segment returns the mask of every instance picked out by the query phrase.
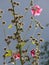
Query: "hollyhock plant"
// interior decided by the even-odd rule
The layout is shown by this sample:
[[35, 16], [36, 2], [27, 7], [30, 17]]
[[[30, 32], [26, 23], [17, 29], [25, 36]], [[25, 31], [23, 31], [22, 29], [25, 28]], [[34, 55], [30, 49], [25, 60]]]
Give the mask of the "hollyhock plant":
[[17, 60], [18, 59], [20, 59], [20, 53], [13, 53], [13, 58]]
[[35, 5], [31, 8], [31, 12], [33, 16], [39, 16], [41, 14], [42, 10], [42, 7], [41, 9], [39, 5]]
[[32, 52], [30, 52], [32, 57], [36, 56], [35, 55], [35, 50], [34, 49], [30, 51]]
[[[9, 10], [8, 11], [12, 14], [12, 17], [9, 21], [10, 24], [8, 25], [8, 29], [9, 31], [7, 32], [11, 35], [7, 35], [6, 31], [7, 29], [6, 30], [5, 26], [6, 28], [5, 21], [1, 19], [3, 18], [2, 15], [0, 15], [1, 24], [3, 25], [1, 25], [3, 28], [3, 33], [5, 38], [4, 39], [5, 43], [6, 41], [6, 47], [4, 47], [4, 49], [5, 53], [3, 55], [4, 61], [3, 65], [4, 63], [4, 65], [7, 64], [4, 62], [8, 61], [9, 64], [8, 65], [11, 63], [12, 64], [16, 65], [16, 62], [17, 60], [20, 61], [21, 64], [19, 65], [25, 65], [23, 64], [27, 65], [26, 64], [26, 62], [30, 62], [28, 63], [27, 64], [35, 65], [39, 65], [38, 62], [39, 64], [40, 51], [39, 53], [40, 49], [39, 51], [40, 47], [39, 49], [40, 43], [44, 40], [38, 36], [40, 36], [41, 35], [37, 33], [41, 33], [42, 34], [41, 30], [43, 30], [44, 29], [40, 22], [35, 18], [33, 17], [35, 16], [39, 16], [41, 14], [42, 10], [42, 7], [41, 9], [39, 5], [35, 5], [33, 6], [34, 3], [33, 0], [30, 0], [30, 4], [28, 1], [29, 4], [27, 5], [30, 5], [25, 7], [21, 10], [21, 9], [19, 6], [17, 11], [17, 6], [20, 5], [18, 4], [22, 2], [17, 2], [16, 0], [16, 2], [13, 0], [11, 0], [10, 3], [11, 3], [11, 7], [7, 9]], [[33, 48], [34, 48], [34, 46], [37, 48], [33, 49], [32, 50], [31, 48], [30, 44], [31, 46], [30, 42], [31, 43], [33, 44]], [[27, 14], [30, 10], [31, 10], [32, 15], [31, 16]], [[39, 32], [38, 30], [37, 32], [33, 30], [37, 30], [35, 29], [39, 28]], [[0, 14], [4, 13], [3, 12], [1, 9]], [[28, 51], [28, 49], [31, 49], [31, 50], [32, 51]], [[32, 24], [32, 21], [36, 21], [34, 22]], [[36, 34], [34, 37], [34, 32]], [[31, 56], [31, 57], [28, 55], [29, 53]], [[9, 30], [10, 29], [13, 28], [12, 30]], [[9, 58], [10, 61], [9, 62], [8, 59]], [[25, 13], [22, 12], [23, 10], [24, 12]], [[15, 7], [16, 4], [16, 9]], [[33, 57], [33, 62], [32, 60]], [[21, 11], [19, 11], [20, 9]], [[31, 9], [30, 8], [31, 6]], [[26, 21], [28, 22], [25, 22]], [[14, 33], [11, 33], [12, 32]], [[12, 43], [14, 44], [11, 44]]]

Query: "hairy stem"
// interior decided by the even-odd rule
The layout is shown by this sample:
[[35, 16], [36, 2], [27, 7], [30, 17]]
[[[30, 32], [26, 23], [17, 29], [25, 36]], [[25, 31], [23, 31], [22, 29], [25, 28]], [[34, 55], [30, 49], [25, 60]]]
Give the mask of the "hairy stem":
[[[19, 37], [18, 40], [17, 38], [18, 44], [21, 39], [21, 37], [19, 33], [18, 32], [18, 27], [16, 22], [16, 32], [17, 32]], [[20, 57], [21, 65], [23, 65], [22, 59], [21, 56], [22, 55], [21, 50], [21, 46], [19, 47]], [[15, 12], [13, 2], [12, 0], [11, 1], [12, 6], [13, 10], [13, 15], [14, 13], [13, 17], [14, 15], [14, 20], [16, 21], [15, 18]]]

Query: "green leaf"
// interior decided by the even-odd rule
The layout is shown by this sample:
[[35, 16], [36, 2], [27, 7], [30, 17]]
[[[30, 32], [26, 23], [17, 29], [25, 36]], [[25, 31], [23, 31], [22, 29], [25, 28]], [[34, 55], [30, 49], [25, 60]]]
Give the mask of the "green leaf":
[[32, 41], [32, 44], [35, 44], [35, 41]]
[[11, 29], [13, 26], [11, 23], [8, 27], [8, 29]]
[[24, 42], [20, 42], [21, 47], [24, 47], [26, 43], [27, 42], [22, 41]]
[[6, 56], [4, 57], [8, 57], [12, 56], [12, 50], [7, 50], [4, 55]]

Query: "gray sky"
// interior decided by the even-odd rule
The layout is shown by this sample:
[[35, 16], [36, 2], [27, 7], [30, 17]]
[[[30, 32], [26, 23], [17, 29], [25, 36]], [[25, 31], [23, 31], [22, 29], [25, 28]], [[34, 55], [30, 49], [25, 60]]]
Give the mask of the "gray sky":
[[[3, 33], [3, 28], [5, 28], [6, 32], [7, 35], [13, 34], [14, 31], [16, 30], [13, 28], [9, 30], [8, 27], [9, 24], [10, 24], [10, 21], [13, 17], [11, 16], [10, 12], [8, 12], [8, 8], [10, 8], [11, 7], [11, 3], [9, 2], [10, 0], [0, 0], [0, 9], [2, 9], [5, 12], [3, 13], [3, 20], [5, 20], [6, 21], [6, 25], [4, 27], [2, 27], [2, 25], [1, 25], [1, 20], [0, 20], [0, 44], [1, 46], [0, 46], [0, 63], [2, 65], [2, 62], [3, 62], [3, 58], [2, 58], [2, 55], [4, 51], [3, 51], [3, 47], [5, 47], [6, 43], [4, 42], [4, 33]], [[41, 37], [43, 37], [45, 41], [49, 40], [49, 27], [45, 27], [46, 24], [49, 23], [49, 0], [34, 0], [35, 4], [38, 4], [43, 10], [40, 16], [37, 16], [35, 18], [38, 19], [44, 27], [46, 28], [43, 30], [42, 35]], [[21, 4], [20, 7], [17, 8], [15, 8], [17, 12], [18, 11], [18, 13], [20, 13], [20, 14], [25, 14], [23, 8], [29, 5], [28, 3], [29, 3], [29, 0], [14, 0], [19, 2], [20, 1]], [[30, 16], [32, 15], [29, 13], [30, 11], [28, 12], [27, 15], [25, 16], [26, 17], [26, 19], [24, 19], [25, 22], [27, 24], [25, 25], [25, 29], [27, 27], [28, 23], [30, 20], [29, 19]], [[26, 35], [29, 36], [29, 35]], [[13, 46], [11, 47], [12, 48]], [[20, 8], [20, 7], [22, 7]], [[22, 36], [24, 36], [22, 35]], [[21, 12], [21, 13], [20, 12]], [[27, 21], [27, 22], [26, 22]], [[31, 34], [31, 33], [30, 33]], [[15, 42], [16, 42], [16, 41]], [[14, 44], [15, 45], [15, 44]]]

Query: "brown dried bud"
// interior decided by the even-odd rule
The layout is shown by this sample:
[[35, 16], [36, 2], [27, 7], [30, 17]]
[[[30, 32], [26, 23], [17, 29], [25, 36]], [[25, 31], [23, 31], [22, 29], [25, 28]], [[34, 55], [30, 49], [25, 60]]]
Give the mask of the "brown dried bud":
[[32, 15], [31, 18], [32, 19], [33, 19]]
[[29, 38], [34, 38], [32, 36]]
[[44, 29], [44, 27], [39, 27], [42, 29]]
[[22, 60], [23, 65], [25, 62], [25, 60]]
[[[20, 21], [16, 20], [15, 23], [18, 23]], [[15, 26], [16, 26], [16, 25], [15, 24]]]
[[42, 42], [44, 41], [41, 37], [39, 41]]
[[2, 22], [2, 24], [5, 24], [5, 22]]
[[11, 42], [9, 39], [7, 42], [7, 44], [8, 46]]
[[33, 5], [33, 1], [31, 0], [30, 5], [31, 7]]
[[31, 26], [30, 24], [29, 28], [33, 27]]
[[30, 60], [29, 56], [25, 56], [25, 60], [27, 61], [31, 61]]
[[13, 2], [13, 5], [17, 5], [17, 6], [21, 4], [18, 2]]
[[27, 48], [26, 50], [22, 50], [22, 53], [26, 53], [27, 52]]
[[40, 23], [39, 26], [41, 29], [44, 29], [43, 25], [42, 27]]
[[39, 59], [39, 56], [34, 56], [34, 57], [36, 60]]
[[16, 21], [19, 17], [17, 16], [15, 17]]
[[6, 47], [4, 49], [6, 52]]
[[0, 17], [1, 18], [2, 18], [1, 14]]
[[31, 40], [32, 42], [33, 37], [31, 36], [29, 40]]
[[5, 38], [6, 43], [8, 40], [8, 38]]
[[4, 65], [7, 63], [3, 62]]
[[34, 38], [31, 40], [35, 41], [37, 39]]
[[40, 36], [42, 34], [39, 33], [36, 35]]
[[21, 4], [19, 3], [18, 1], [16, 4], [17, 6]]
[[5, 59], [5, 55], [3, 55], [4, 60]]
[[12, 3], [15, 5], [18, 3], [14, 2]]
[[36, 53], [41, 53], [39, 52], [41, 51], [36, 49]]
[[35, 41], [36, 42], [38, 42], [37, 38]]
[[25, 10], [28, 10], [28, 8], [25, 8]]
[[14, 32], [14, 34], [15, 36], [19, 34], [18, 32]]
[[0, 9], [0, 13], [3, 13], [2, 9], [1, 11]]
[[23, 18], [24, 17], [20, 15], [19, 18]]
[[38, 65], [40, 64], [36, 62], [36, 65]]
[[11, 20], [12, 23], [15, 23], [15, 20]]
[[15, 11], [11, 8], [9, 8], [8, 11], [13, 11], [11, 12]]
[[40, 44], [37, 42], [34, 43], [38, 46]]
[[9, 39], [12, 39], [12, 36], [8, 36]]

